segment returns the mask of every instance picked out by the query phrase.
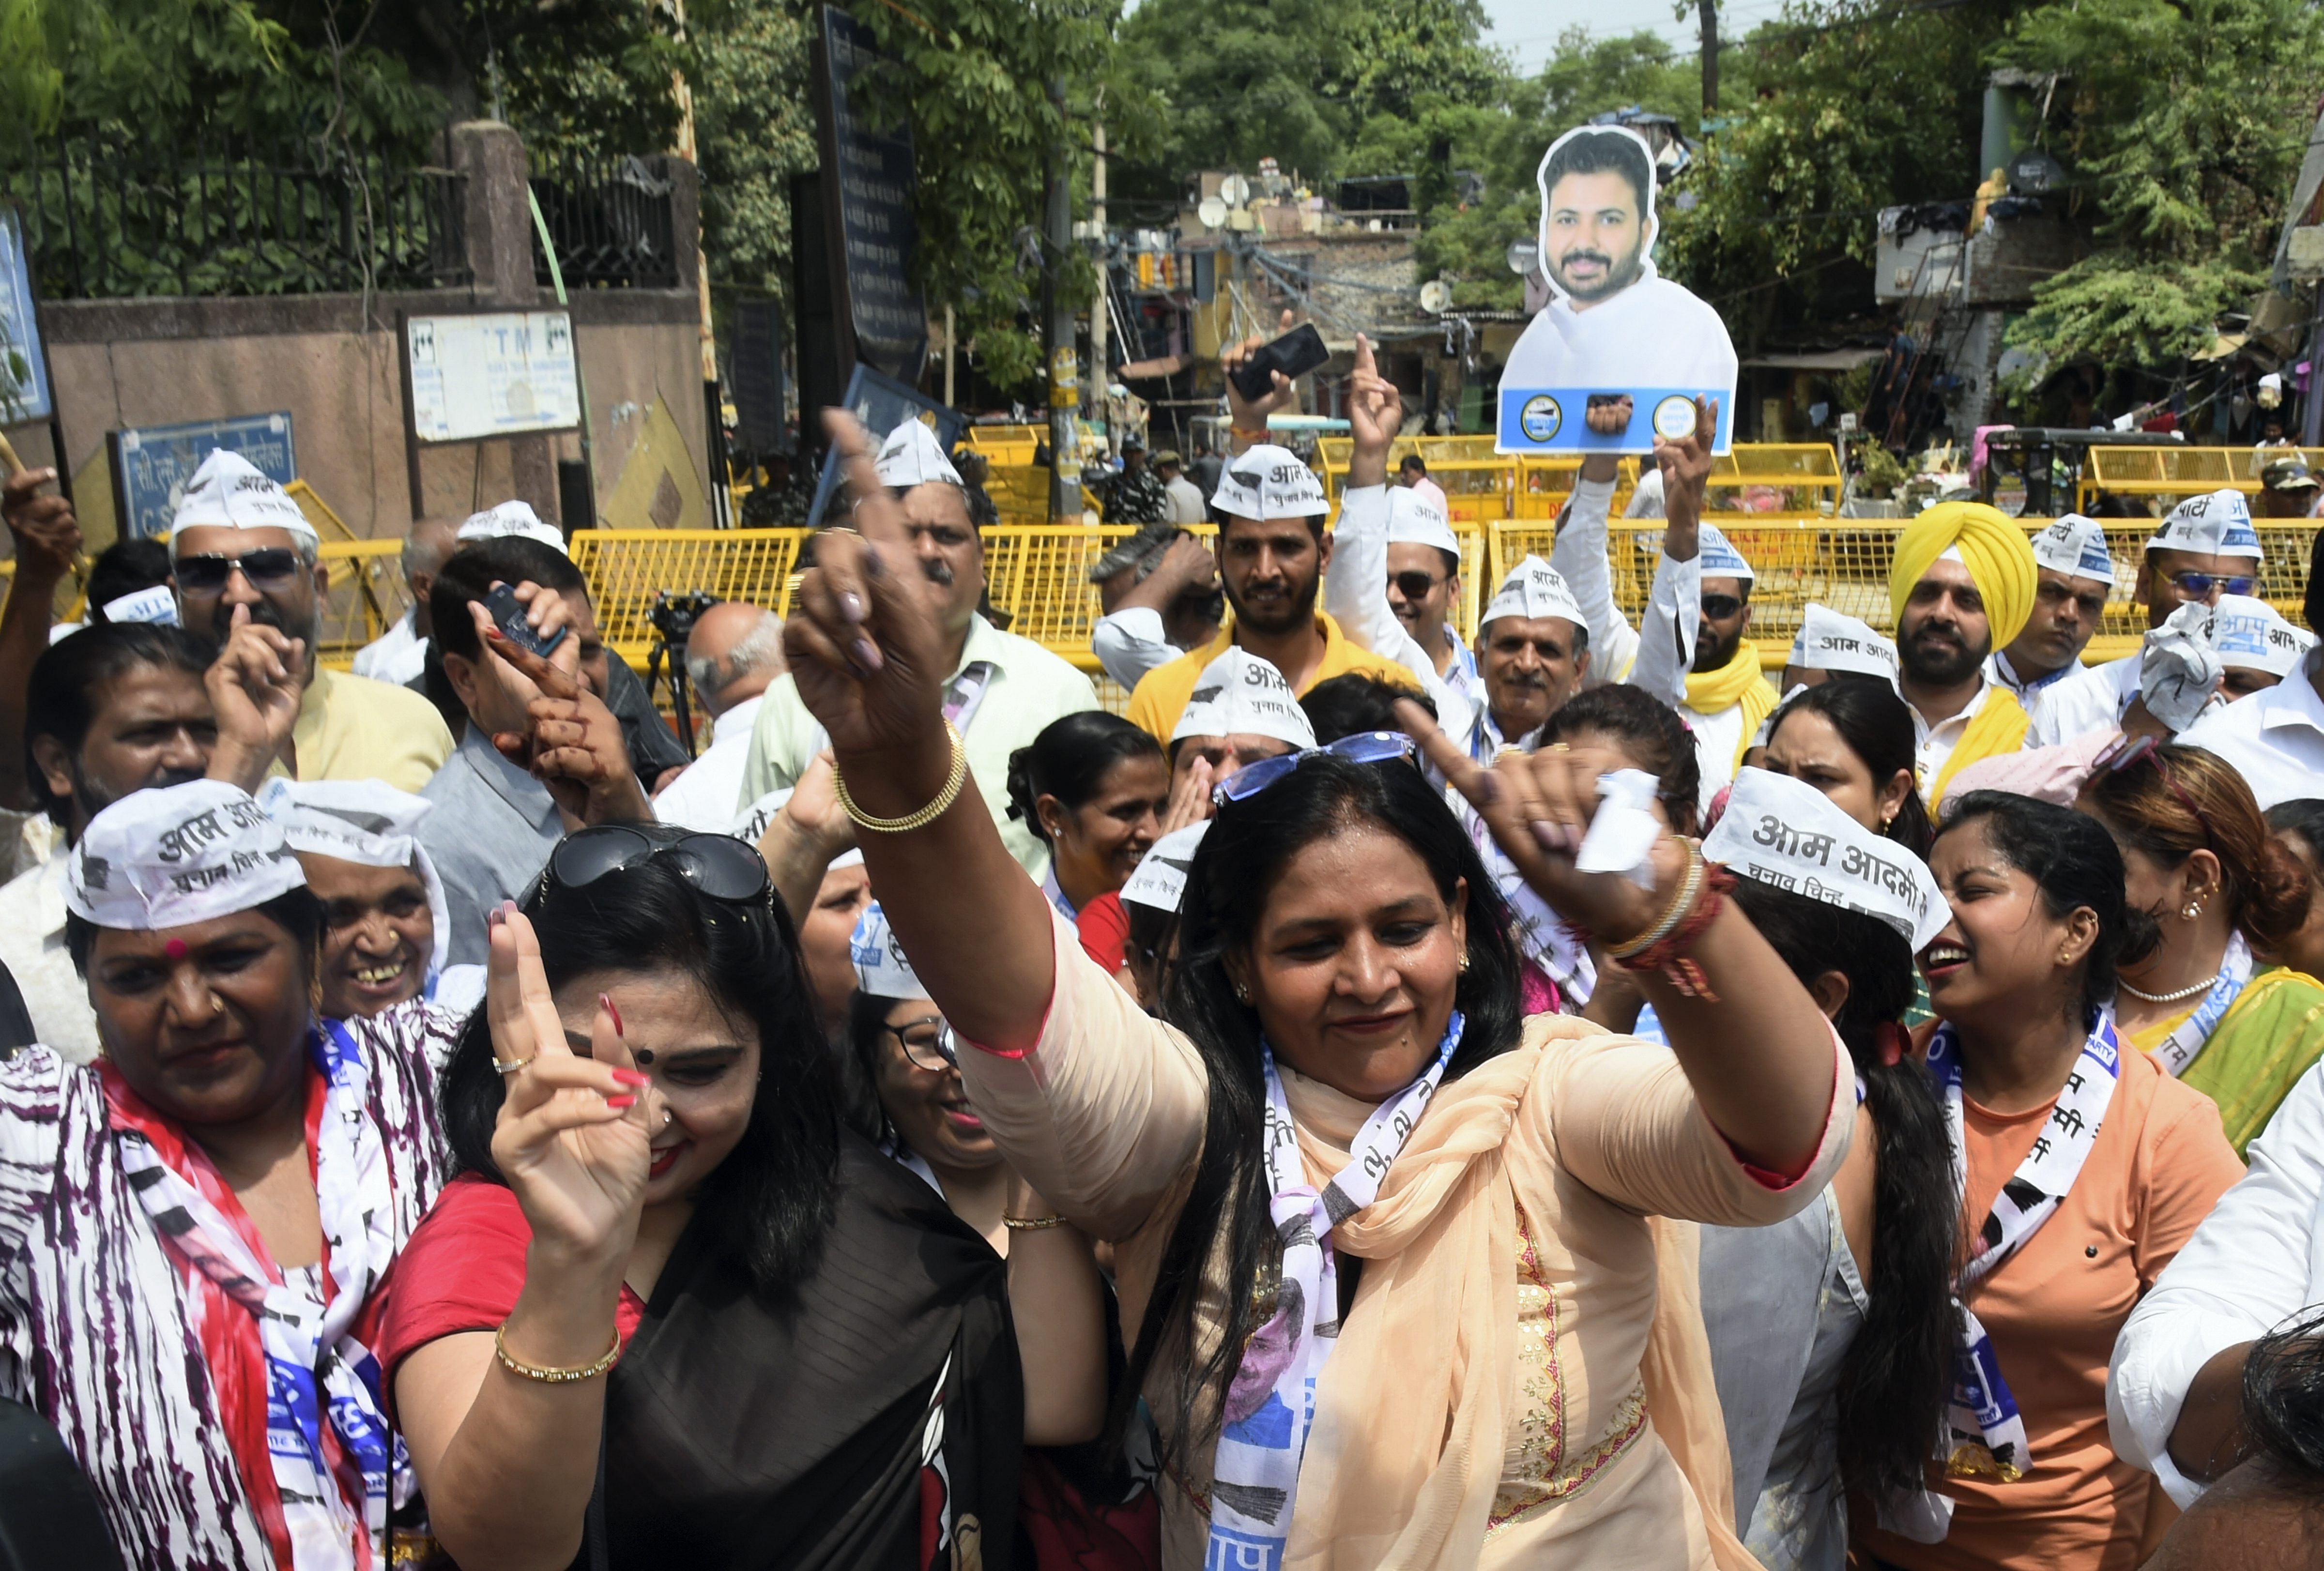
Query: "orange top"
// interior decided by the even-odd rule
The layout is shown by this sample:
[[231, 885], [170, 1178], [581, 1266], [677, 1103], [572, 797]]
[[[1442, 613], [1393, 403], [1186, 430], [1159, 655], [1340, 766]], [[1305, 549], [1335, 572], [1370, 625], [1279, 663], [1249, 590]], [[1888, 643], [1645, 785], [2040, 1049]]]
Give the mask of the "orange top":
[[[2061, 1207], [1967, 1299], [1987, 1331], [2023, 1418], [2034, 1465], [2016, 1483], [1944, 1479], [1941, 1465], [1930, 1466], [1930, 1483], [1955, 1502], [1951, 1529], [1942, 1544], [1923, 1545], [1868, 1528], [1869, 1511], [1857, 1513], [1858, 1541], [1904, 1571], [1956, 1571], [2003, 1567], [2045, 1571], [2130, 1571], [2136, 1566], [2153, 1478], [2116, 1458], [2108, 1440], [2104, 1395], [2113, 1343], [2128, 1315], [2225, 1190], [2245, 1174], [2209, 1099], [2165, 1076], [2142, 1054], [2130, 1049], [2096, 1144]], [[2001, 1187], [2028, 1154], [2051, 1110], [2003, 1116], [1965, 1101], [1966, 1230], [1980, 1227]]]

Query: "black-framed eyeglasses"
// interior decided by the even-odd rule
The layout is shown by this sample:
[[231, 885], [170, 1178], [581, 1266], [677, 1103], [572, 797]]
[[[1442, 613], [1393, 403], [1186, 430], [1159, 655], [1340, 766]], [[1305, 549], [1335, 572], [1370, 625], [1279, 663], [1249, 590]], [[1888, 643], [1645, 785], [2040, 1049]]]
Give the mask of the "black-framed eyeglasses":
[[897, 1038], [909, 1061], [918, 1068], [936, 1074], [957, 1068], [959, 1061], [957, 1038], [948, 1022], [939, 1015], [929, 1015], [908, 1021], [902, 1026], [883, 1026], [883, 1030]]
[[1288, 775], [1305, 761], [1328, 753], [1355, 763], [1378, 763], [1414, 758], [1416, 747], [1411, 737], [1400, 732], [1381, 731], [1352, 734], [1323, 747], [1307, 749], [1263, 760], [1240, 769], [1213, 789], [1213, 805], [1246, 800]]
[[1700, 599], [1701, 613], [1704, 617], [1713, 620], [1724, 620], [1737, 615], [1742, 608], [1743, 601], [1738, 597], [1722, 594], [1703, 594]]
[[583, 888], [610, 874], [660, 855], [669, 857], [681, 876], [704, 896], [730, 903], [751, 904], [765, 899], [771, 886], [766, 864], [755, 848], [731, 836], [656, 826], [603, 825], [575, 831], [558, 845], [544, 871], [544, 881], [569, 889]]
[[267, 547], [234, 557], [214, 553], [176, 557], [173, 568], [181, 590], [208, 594], [223, 591], [233, 571], [239, 569], [254, 588], [278, 587], [291, 581], [300, 565], [298, 553], [290, 548]]
[[2257, 581], [2255, 576], [2222, 576], [2192, 571], [2182, 571], [2171, 575], [2172, 581], [2183, 594], [2197, 599], [2207, 599], [2215, 588], [2226, 594], [2246, 596], [2251, 595]]
[[1440, 576], [1416, 569], [1393, 573], [1389, 582], [1406, 601], [1417, 601], [1425, 598], [1449, 578], [1450, 575]]

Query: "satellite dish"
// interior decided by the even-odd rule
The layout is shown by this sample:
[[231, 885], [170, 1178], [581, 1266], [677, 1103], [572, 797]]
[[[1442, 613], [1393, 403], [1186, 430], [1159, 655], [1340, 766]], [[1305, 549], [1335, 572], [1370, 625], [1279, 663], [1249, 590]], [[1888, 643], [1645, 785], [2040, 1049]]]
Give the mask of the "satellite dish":
[[2041, 149], [2030, 149], [2017, 155], [2007, 168], [2007, 181], [2012, 191], [2024, 195], [2042, 195], [2059, 189], [2067, 183], [2067, 171], [2055, 158]]
[[1250, 189], [1249, 181], [1239, 174], [1229, 174], [1222, 180], [1219, 194], [1221, 199], [1231, 208], [1243, 207], [1249, 202]]
[[1512, 273], [1521, 277], [1535, 270], [1538, 263], [1539, 250], [1537, 242], [1532, 239], [1521, 239], [1511, 244], [1506, 250], [1505, 259], [1508, 268]]
[[1203, 198], [1197, 208], [1197, 216], [1206, 227], [1215, 229], [1224, 226], [1230, 211], [1229, 205], [1218, 196]]
[[1423, 285], [1419, 292], [1419, 299], [1422, 309], [1432, 314], [1442, 314], [1452, 302], [1452, 288], [1443, 280], [1432, 280]]

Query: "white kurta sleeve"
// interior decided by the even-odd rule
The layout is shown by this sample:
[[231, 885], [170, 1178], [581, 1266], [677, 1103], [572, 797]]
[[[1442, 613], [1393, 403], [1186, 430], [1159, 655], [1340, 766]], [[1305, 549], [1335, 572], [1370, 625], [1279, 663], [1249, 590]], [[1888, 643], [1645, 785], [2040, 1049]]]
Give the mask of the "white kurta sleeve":
[[1702, 568], [1700, 553], [1684, 562], [1675, 562], [1665, 555], [1658, 556], [1655, 576], [1640, 629], [1637, 652], [1628, 681], [1676, 708], [1685, 702], [1687, 674], [1692, 670], [1701, 623]]
[[1452, 690], [1438, 675], [1436, 661], [1396, 615], [1388, 597], [1387, 530], [1389, 507], [1386, 485], [1347, 489], [1333, 531], [1332, 557], [1324, 577], [1324, 608], [1348, 639], [1370, 652], [1399, 663], [1414, 673], [1436, 707], [1439, 724], [1456, 737], [1465, 735], [1472, 721], [1469, 702]]
[[2196, 1373], [2218, 1353], [2260, 1336], [2324, 1295], [2324, 1240], [2318, 1204], [2324, 1196], [2324, 1065], [2302, 1077], [2248, 1151], [2249, 1174], [2225, 1194], [2129, 1317], [2118, 1336], [2110, 1363], [2107, 1403], [2111, 1445], [2124, 1461], [2154, 1473], [2179, 1507], [2190, 1506], [2207, 1486], [2181, 1474], [2168, 1454], [2169, 1440]]
[[1124, 688], [1133, 689], [1145, 674], [1183, 653], [1167, 641], [1161, 613], [1150, 607], [1137, 606], [1122, 609], [1101, 617], [1093, 629], [1092, 648], [1107, 675]]
[[1587, 620], [1591, 653], [1589, 686], [1622, 682], [1629, 674], [1639, 650], [1638, 636], [1615, 602], [1609, 553], [1609, 522], [1614, 483], [1577, 480], [1564, 517], [1557, 530], [1549, 565], [1563, 578]]

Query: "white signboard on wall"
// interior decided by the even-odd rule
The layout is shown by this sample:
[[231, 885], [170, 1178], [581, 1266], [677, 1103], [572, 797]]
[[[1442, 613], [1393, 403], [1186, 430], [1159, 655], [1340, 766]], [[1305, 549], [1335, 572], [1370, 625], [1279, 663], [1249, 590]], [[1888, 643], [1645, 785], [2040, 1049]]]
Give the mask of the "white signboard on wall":
[[411, 317], [405, 322], [414, 436], [422, 442], [447, 442], [576, 428], [581, 421], [577, 374], [570, 319], [565, 310]]

